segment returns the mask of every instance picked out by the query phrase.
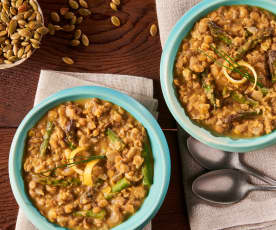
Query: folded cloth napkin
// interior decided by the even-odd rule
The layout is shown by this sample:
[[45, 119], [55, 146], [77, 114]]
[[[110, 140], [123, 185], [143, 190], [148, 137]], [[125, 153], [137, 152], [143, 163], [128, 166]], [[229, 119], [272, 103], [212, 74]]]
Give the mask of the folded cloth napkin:
[[[56, 92], [64, 89], [79, 86], [103, 86], [107, 87], [112, 88], [125, 93], [131, 96], [137, 100], [141, 103], [156, 117], [158, 116], [157, 110], [158, 104], [158, 100], [153, 98], [153, 81], [149, 79], [138, 77], [124, 75], [102, 74], [78, 73], [64, 72], [48, 71], [42, 70], [40, 76], [36, 94], [35, 99], [34, 105], [36, 105], [44, 99]], [[37, 230], [31, 223], [24, 215], [21, 209], [19, 209], [15, 230]], [[150, 223], [142, 230], [151, 230], [151, 223]]]
[[[205, 172], [190, 156], [186, 148], [186, 140], [188, 136], [181, 128], [178, 133], [180, 152], [182, 159], [184, 189], [189, 219], [191, 230], [217, 230], [221, 229], [234, 230], [251, 230], [255, 229], [262, 230], [276, 230], [276, 192], [253, 192], [244, 200], [234, 205], [218, 207], [209, 205], [194, 196], [191, 190], [191, 183], [197, 176]], [[156, 5], [160, 32], [161, 44], [164, 45], [170, 31], [174, 25], [181, 16], [194, 5], [200, 1], [198, 0], [156, 0]], [[262, 150], [243, 154], [241, 158], [246, 164], [276, 179], [276, 145]], [[251, 178], [252, 182], [257, 184], [262, 183], [255, 178]]]

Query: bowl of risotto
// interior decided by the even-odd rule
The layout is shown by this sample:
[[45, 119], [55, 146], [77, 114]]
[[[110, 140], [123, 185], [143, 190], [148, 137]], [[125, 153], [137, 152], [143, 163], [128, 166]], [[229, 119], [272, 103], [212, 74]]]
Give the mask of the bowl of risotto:
[[117, 91], [108, 88], [83, 86], [61, 91], [49, 97], [33, 108], [24, 118], [16, 132], [11, 146], [9, 162], [9, 172], [11, 187], [18, 204], [30, 221], [38, 228], [42, 230], [61, 229], [73, 229], [82, 230], [86, 229], [101, 230], [140, 229], [148, 223], [158, 211], [165, 197], [168, 188], [170, 176], [170, 157], [167, 143], [163, 133], [158, 124], [150, 112], [134, 99]]
[[276, 19], [275, 15], [276, 9], [276, 2], [272, 0], [261, 1], [257, 0], [206, 0], [201, 2], [186, 13], [177, 23], [171, 32], [164, 47], [161, 60], [160, 70], [162, 91], [169, 109], [182, 128], [195, 138], [213, 147], [229, 151], [245, 152], [263, 148], [276, 143], [276, 103]]

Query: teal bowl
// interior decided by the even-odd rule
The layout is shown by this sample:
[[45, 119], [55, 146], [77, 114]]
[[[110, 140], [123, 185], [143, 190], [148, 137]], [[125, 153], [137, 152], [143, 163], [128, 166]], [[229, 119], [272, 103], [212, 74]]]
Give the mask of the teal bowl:
[[171, 169], [169, 149], [164, 135], [160, 127], [155, 119], [147, 109], [131, 97], [114, 90], [108, 88], [100, 87], [83, 86], [64, 90], [52, 95], [33, 108], [25, 117], [18, 128], [13, 139], [10, 151], [9, 162], [9, 174], [11, 187], [14, 195], [19, 206], [30, 221], [40, 230], [65, 230], [65, 229], [49, 222], [46, 218], [42, 216], [32, 203], [29, 198], [25, 190], [24, 182], [22, 176], [22, 162], [25, 142], [28, 130], [32, 128], [44, 115], [50, 109], [66, 101], [72, 101], [80, 99], [96, 97], [105, 100], [109, 101], [120, 106], [133, 115], [147, 130], [152, 147], [154, 159], [154, 182], [150, 190], [148, 195], [140, 209], [131, 217], [126, 221], [119, 225], [113, 228], [113, 230], [129, 230], [140, 229], [148, 223], [155, 215], [158, 211], [166, 195], [170, 179], [170, 173]]
[[222, 136], [215, 136], [209, 131], [197, 125], [193, 122], [190, 119], [186, 114], [177, 97], [177, 93], [173, 84], [173, 70], [177, 52], [183, 38], [186, 37], [197, 21], [219, 7], [227, 5], [249, 5], [263, 8], [271, 12], [276, 13], [276, 0], [204, 0], [189, 10], [176, 24], [169, 35], [164, 47], [161, 59], [160, 70], [160, 78], [163, 95], [171, 113], [182, 128], [192, 136], [202, 142], [212, 147], [226, 151], [237, 152], [246, 152], [264, 148], [276, 143], [276, 131], [274, 131], [270, 134], [254, 138], [246, 138], [234, 139]]

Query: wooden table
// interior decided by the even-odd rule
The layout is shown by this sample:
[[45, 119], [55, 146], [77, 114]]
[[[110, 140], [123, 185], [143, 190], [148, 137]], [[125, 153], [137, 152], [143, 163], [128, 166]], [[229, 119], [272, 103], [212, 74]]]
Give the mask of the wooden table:
[[[80, 28], [90, 37], [91, 45], [86, 48], [81, 47], [75, 48], [68, 46], [70, 37], [61, 31], [55, 36], [47, 35], [40, 49], [36, 51], [32, 57], [22, 65], [8, 70], [0, 70], [0, 106], [0, 230], [12, 230], [15, 226], [18, 208], [10, 188], [8, 174], [8, 160], [10, 144], [17, 127], [28, 111], [32, 108], [39, 75], [41, 69], [48, 69], [62, 71], [114, 73], [141, 76], [153, 79], [155, 84], [155, 97], [159, 99], [159, 107], [160, 115], [158, 120], [165, 133], [170, 148], [172, 165], [171, 181], [166, 198], [159, 212], [153, 220], [153, 230], [162, 229], [189, 230], [182, 185], [180, 158], [178, 153], [175, 121], [168, 110], [161, 93], [159, 78], [159, 67], [161, 52], [161, 46], [159, 36], [153, 37], [149, 36], [149, 29], [152, 23], [157, 23], [155, 0], [121, 0], [122, 4], [120, 11], [116, 12], [110, 9], [109, 4], [110, 0], [91, 0], [91, 9], [94, 14], [84, 21]], [[66, 0], [39, 0], [46, 19], [51, 11], [56, 10], [66, 5]], [[70, 56], [75, 58], [76, 64], [69, 66], [61, 62], [62, 56]], [[112, 15], [118, 16], [121, 20], [121, 26], [117, 29], [109, 22]]]

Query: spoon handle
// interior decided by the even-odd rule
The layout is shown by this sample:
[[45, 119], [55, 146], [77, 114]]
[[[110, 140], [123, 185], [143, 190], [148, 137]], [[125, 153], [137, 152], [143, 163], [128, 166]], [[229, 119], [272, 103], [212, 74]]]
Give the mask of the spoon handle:
[[244, 165], [240, 165], [239, 169], [244, 172], [249, 174], [267, 183], [272, 185], [276, 185], [276, 180], [274, 180], [271, 178], [267, 176], [261, 174], [261, 173], [254, 169], [247, 167]]
[[253, 185], [252, 190], [267, 191], [276, 191], [276, 186], [264, 185]]

